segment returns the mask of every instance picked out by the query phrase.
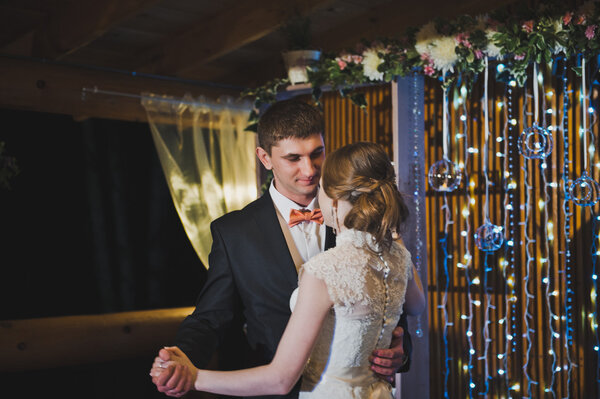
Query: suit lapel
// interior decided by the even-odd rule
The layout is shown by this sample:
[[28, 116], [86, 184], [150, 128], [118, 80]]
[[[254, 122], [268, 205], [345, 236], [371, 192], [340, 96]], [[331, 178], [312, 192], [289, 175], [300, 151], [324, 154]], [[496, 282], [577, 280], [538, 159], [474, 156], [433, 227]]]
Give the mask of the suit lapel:
[[296, 286], [298, 277], [294, 262], [277, 218], [275, 207], [268, 191], [257, 201], [256, 213], [254, 214], [257, 231], [265, 239], [261, 240], [266, 244], [260, 250], [270, 254], [276, 264], [272, 266], [284, 274], [286, 279]]
[[335, 247], [336, 243], [336, 237], [331, 227], [326, 227], [325, 249], [326, 250]]

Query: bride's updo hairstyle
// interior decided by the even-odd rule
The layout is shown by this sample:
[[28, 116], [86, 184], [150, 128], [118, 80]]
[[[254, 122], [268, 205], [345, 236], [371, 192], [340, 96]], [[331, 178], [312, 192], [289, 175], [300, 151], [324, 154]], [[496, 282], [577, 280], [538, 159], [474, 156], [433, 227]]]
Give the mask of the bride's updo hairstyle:
[[375, 143], [363, 142], [357, 142], [340, 148], [327, 155], [322, 170], [322, 179], [323, 189], [329, 198], [349, 201], [353, 206], [346, 216], [343, 222], [346, 227], [371, 233], [379, 247], [388, 250], [393, 239], [392, 234], [398, 232], [408, 215], [408, 209], [402, 198], [397, 186], [394, 169], [383, 147]]

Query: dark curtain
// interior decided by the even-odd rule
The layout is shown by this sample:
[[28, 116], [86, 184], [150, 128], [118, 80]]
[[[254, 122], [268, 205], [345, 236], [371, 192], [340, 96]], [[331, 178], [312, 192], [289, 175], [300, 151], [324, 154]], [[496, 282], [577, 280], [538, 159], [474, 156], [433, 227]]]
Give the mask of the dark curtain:
[[[0, 320], [86, 314], [99, 314], [124, 311], [187, 306], [192, 306], [205, 278], [206, 271], [189, 242], [172, 203], [147, 124], [94, 119], [77, 122], [68, 116], [9, 110], [0, 110], [2, 121], [0, 140], [5, 143], [5, 153], [15, 158], [20, 171], [11, 181], [11, 190], [0, 189]], [[56, 393], [61, 397], [132, 397], [157, 395], [148, 375], [152, 358], [100, 365], [1, 375], [0, 382], [17, 397], [35, 397]]]

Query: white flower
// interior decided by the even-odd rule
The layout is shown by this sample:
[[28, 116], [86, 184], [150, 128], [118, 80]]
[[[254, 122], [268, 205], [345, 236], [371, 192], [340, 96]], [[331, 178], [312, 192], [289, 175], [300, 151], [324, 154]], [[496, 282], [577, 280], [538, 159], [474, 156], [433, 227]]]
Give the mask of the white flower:
[[559, 33], [559, 32], [563, 31], [563, 22], [562, 18], [559, 18], [555, 20], [553, 24], [554, 26], [555, 33]]
[[[553, 22], [555, 33], [557, 34], [563, 31], [563, 22], [562, 17], [554, 21], [554, 24]], [[556, 43], [556, 45], [553, 49], [553, 54], [565, 53], [566, 55], [566, 48], [560, 44]]]
[[429, 55], [436, 68], [444, 73], [449, 72], [447, 71], [454, 72], [453, 67], [458, 59], [455, 49], [457, 44], [454, 38], [450, 37], [441, 37], [433, 41], [429, 47]]
[[429, 48], [433, 42], [435, 40], [441, 36], [437, 32], [437, 31], [433, 22], [429, 22], [429, 23], [423, 26], [418, 32], [415, 37], [416, 41], [415, 48], [420, 55], [428, 54]]
[[486, 31], [486, 35], [488, 42], [488, 44], [486, 48], [486, 54], [491, 58], [501, 58], [501, 50], [494, 42], [493, 36], [498, 32], [490, 29]]
[[378, 53], [380, 49], [375, 48], [371, 48], [363, 51], [363, 58], [362, 62], [363, 66], [363, 74], [367, 77], [372, 80], [383, 80], [383, 73], [377, 70], [378, 66], [384, 61], [379, 57]]
[[415, 48], [419, 54], [428, 56], [436, 69], [445, 73], [449, 71], [453, 71], [453, 67], [458, 58], [458, 56], [455, 51], [457, 44], [454, 38], [440, 35], [437, 31], [433, 22], [429, 22], [420, 29], [415, 38], [416, 40]]

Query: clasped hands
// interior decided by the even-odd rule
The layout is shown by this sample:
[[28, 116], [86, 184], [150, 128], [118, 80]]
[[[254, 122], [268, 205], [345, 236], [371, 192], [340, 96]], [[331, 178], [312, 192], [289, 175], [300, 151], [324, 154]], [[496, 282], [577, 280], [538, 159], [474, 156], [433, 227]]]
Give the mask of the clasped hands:
[[[194, 385], [198, 370], [184, 353], [177, 346], [172, 347], [165, 347], [160, 350], [152, 365], [150, 373], [153, 382], [157, 387], [158, 391], [172, 397], [181, 397], [191, 390], [194, 390]], [[404, 331], [402, 327], [396, 327], [393, 333], [392, 342], [389, 349], [378, 349], [373, 352], [369, 359], [371, 363], [371, 368], [379, 377], [392, 384], [397, 370], [403, 366], [407, 359], [404, 353], [403, 342]]]
[[198, 370], [189, 359], [177, 346], [172, 347], [165, 347], [160, 350], [152, 365], [150, 372], [152, 378], [152, 382], [157, 386], [157, 390], [173, 397], [181, 397], [194, 388], [194, 384]]

